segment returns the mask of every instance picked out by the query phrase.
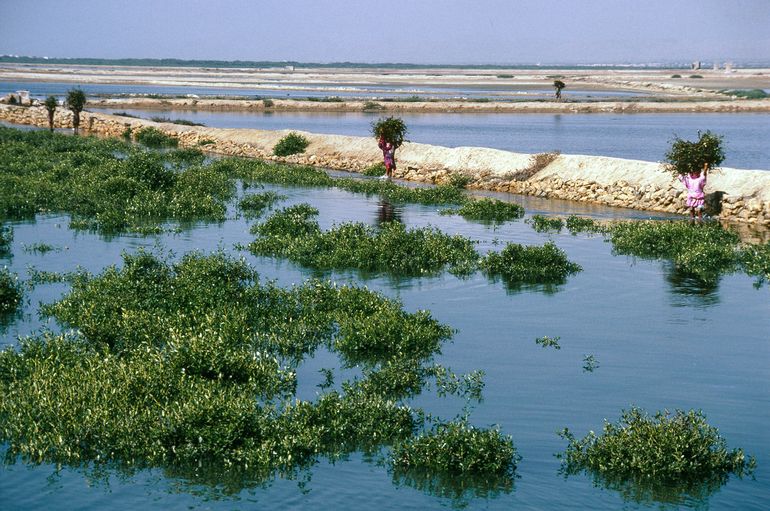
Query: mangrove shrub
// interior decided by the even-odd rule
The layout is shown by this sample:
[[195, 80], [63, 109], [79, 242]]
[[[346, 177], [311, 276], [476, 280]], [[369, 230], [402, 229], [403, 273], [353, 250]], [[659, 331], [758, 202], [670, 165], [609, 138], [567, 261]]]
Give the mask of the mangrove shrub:
[[664, 167], [675, 176], [683, 175], [702, 170], [705, 163], [712, 169], [718, 167], [725, 159], [722, 136], [707, 131], [703, 133], [698, 132], [698, 141], [692, 142], [675, 137], [665, 157]]
[[295, 132], [291, 132], [280, 139], [273, 149], [273, 154], [277, 156], [287, 156], [300, 153], [303, 153], [309, 144], [307, 138], [302, 135]]

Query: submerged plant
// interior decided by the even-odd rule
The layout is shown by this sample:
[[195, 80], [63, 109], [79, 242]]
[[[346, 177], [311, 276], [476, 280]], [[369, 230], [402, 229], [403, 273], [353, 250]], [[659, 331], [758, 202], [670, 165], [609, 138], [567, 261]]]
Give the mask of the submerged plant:
[[267, 209], [271, 208], [275, 203], [286, 199], [287, 196], [270, 191], [261, 193], [251, 194], [243, 197], [238, 203], [238, 207], [249, 215], [254, 217], [259, 216]]
[[562, 349], [558, 342], [561, 338], [558, 336], [552, 337], [546, 336], [542, 336], [544, 337], [537, 338], [535, 342], [539, 345], [545, 348], [547, 347], [551, 347], [557, 350]]
[[741, 449], [727, 450], [725, 439], [720, 436], [716, 428], [708, 424], [701, 411], [657, 412], [653, 417], [637, 407], [623, 412], [618, 423], [605, 422], [601, 436], [591, 432], [585, 438], [577, 439], [567, 428], [559, 434], [569, 442], [566, 451], [560, 455], [566, 475], [587, 471], [604, 485], [634, 495], [636, 500], [669, 500], [693, 492], [697, 494], [702, 486], [715, 489], [724, 484], [731, 473], [741, 476], [752, 473], [755, 466], [754, 457], [747, 458]]
[[471, 220], [476, 220], [494, 223], [500, 223], [520, 218], [524, 215], [524, 210], [520, 205], [495, 199], [484, 198], [476, 200], [468, 200], [458, 209], [442, 210], [440, 213], [444, 215], [452, 214], [456, 214]]
[[[431, 376], [456, 395], [480, 392], [480, 376], [451, 377], [430, 361], [452, 332], [424, 311], [406, 313], [399, 303], [364, 288], [341, 286], [314, 280], [287, 290], [259, 282], [254, 269], [221, 253], [205, 256], [194, 252], [173, 263], [142, 251], [124, 257], [123, 268], [111, 267], [96, 277], [83, 273], [72, 279], [72, 292], [42, 310], [78, 334], [46, 334], [22, 340], [18, 347], [0, 352], [0, 442], [7, 442], [9, 456], [27, 461], [138, 467], [161, 467], [182, 475], [211, 473], [209, 484], [218, 487], [232, 474], [233, 491], [315, 464], [321, 456], [335, 459], [358, 450], [372, 453], [408, 439], [421, 430], [425, 413], [400, 401], [419, 394]], [[312, 401], [296, 399], [297, 367], [322, 344], [345, 364], [362, 364], [362, 376], [341, 383], [341, 390], [331, 390], [332, 376], [326, 377], [325, 391]], [[466, 448], [451, 451], [452, 463], [473, 467], [473, 471], [502, 473], [513, 449], [509, 437], [464, 425], [458, 439]]]
[[736, 251], [739, 240], [738, 234], [716, 223], [698, 224], [691, 224], [684, 221], [635, 221], [615, 223], [609, 230], [609, 238], [616, 253], [652, 259], [662, 258], [673, 261], [679, 269], [695, 276], [704, 281], [712, 281], [723, 273], [732, 271], [737, 267]]
[[551, 231], [560, 232], [564, 225], [564, 221], [560, 218], [555, 218], [543, 216], [543, 215], [536, 214], [526, 221], [526, 222], [532, 225], [533, 229], [538, 232], [547, 232]]
[[323, 270], [336, 269], [355, 269], [367, 272], [383, 272], [403, 276], [417, 276], [437, 273], [448, 267], [452, 272], [466, 273], [472, 270], [478, 256], [471, 240], [458, 236], [450, 236], [430, 227], [408, 230], [403, 224], [396, 222], [385, 222], [376, 229], [361, 223], [346, 223], [322, 232], [313, 218], [318, 212], [308, 205], [298, 205], [275, 213], [262, 224], [256, 225], [253, 231], [259, 237], [248, 246], [255, 255], [265, 255], [285, 257], [301, 265]]
[[14, 232], [12, 227], [3, 225], [4, 224], [0, 223], [0, 258], [10, 253], [10, 249], [13, 238], [13, 234]]
[[18, 276], [14, 273], [10, 272], [5, 266], [0, 271], [0, 315], [6, 315], [15, 312], [21, 303], [23, 294], [21, 285], [18, 280]]
[[763, 282], [770, 280], [770, 242], [763, 245], [750, 245], [742, 248], [738, 254], [739, 263], [744, 272], [749, 275], [757, 277], [757, 287], [761, 286]]
[[567, 276], [582, 271], [581, 266], [568, 260], [566, 254], [553, 243], [549, 242], [541, 246], [524, 246], [519, 244], [509, 243], [500, 253], [490, 252], [480, 262], [481, 270], [491, 277], [501, 277], [509, 286], [514, 287], [523, 284], [560, 284], [564, 282]]

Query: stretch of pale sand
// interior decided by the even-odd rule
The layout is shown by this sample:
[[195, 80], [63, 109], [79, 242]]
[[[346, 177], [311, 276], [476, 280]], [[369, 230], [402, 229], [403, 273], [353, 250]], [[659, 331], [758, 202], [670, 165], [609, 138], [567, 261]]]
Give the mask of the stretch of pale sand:
[[[375, 108], [384, 111], [501, 112], [675, 112], [770, 111], [770, 101], [734, 99], [718, 91], [742, 89], [770, 89], [770, 70], [762, 69], [715, 70], [647, 69], [596, 70], [544, 69], [381, 69], [273, 68], [257, 69], [181, 68], [159, 67], [0, 64], [0, 81], [55, 82], [78, 84], [146, 85], [251, 90], [255, 96], [266, 90], [305, 91], [333, 95], [343, 93], [348, 95], [365, 90], [377, 96], [354, 101], [333, 102], [274, 99], [273, 110], [361, 111], [366, 100], [376, 103]], [[265, 108], [262, 101], [187, 97], [158, 99], [131, 97], [115, 99], [91, 98], [91, 106], [126, 108], [249, 110]], [[595, 91], [598, 98], [602, 92], [632, 92], [639, 95], [611, 101], [578, 100], [569, 96], [570, 89]], [[442, 99], [435, 101], [376, 101], [378, 96], [393, 98], [426, 95], [425, 89], [443, 88]], [[562, 102], [542, 100], [542, 90], [552, 90], [555, 77], [567, 83]], [[483, 102], [456, 99], [464, 88], [481, 87], [490, 94]], [[536, 95], [540, 96], [537, 101], [527, 101]]]

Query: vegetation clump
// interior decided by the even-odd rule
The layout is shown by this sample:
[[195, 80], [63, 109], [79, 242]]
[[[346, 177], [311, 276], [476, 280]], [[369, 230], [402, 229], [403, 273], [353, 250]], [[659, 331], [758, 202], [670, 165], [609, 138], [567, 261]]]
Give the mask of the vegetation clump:
[[728, 90], [723, 90], [719, 92], [727, 95], [745, 99], [764, 99], [770, 96], [765, 90], [761, 89], [732, 89]]
[[741, 249], [738, 254], [738, 260], [741, 267], [746, 274], [757, 277], [756, 287], [761, 286], [763, 282], [770, 280], [770, 242], [760, 245], [750, 245]]
[[82, 229], [93, 229], [102, 232], [154, 232], [160, 223], [170, 220], [185, 221], [200, 220], [219, 221], [225, 218], [227, 202], [234, 196], [235, 182], [233, 177], [217, 166], [203, 165], [204, 155], [195, 149], [160, 153], [147, 151], [114, 139], [78, 138], [47, 132], [26, 132], [0, 127], [0, 165], [5, 171], [0, 176], [0, 215], [18, 218], [30, 218], [40, 211], [57, 211], [71, 214], [71, 227]]
[[553, 231], [559, 233], [564, 226], [564, 222], [561, 218], [555, 217], [548, 217], [536, 214], [526, 221], [526, 222], [532, 225], [533, 229], [538, 232], [548, 232]]
[[178, 143], [178, 139], [169, 135], [168, 135], [159, 129], [151, 126], [147, 126], [136, 131], [135, 137], [136, 141], [145, 146], [152, 148], [177, 147]]
[[650, 259], [667, 259], [673, 261], [678, 268], [705, 281], [712, 281], [723, 273], [734, 271], [737, 267], [737, 249], [739, 238], [735, 232], [723, 228], [720, 224], [710, 223], [700, 225], [679, 221], [636, 221], [615, 223], [610, 229], [609, 238], [616, 253], [630, 255]]
[[557, 350], [562, 349], [559, 343], [560, 337], [558, 336], [552, 337], [546, 336], [542, 336], [544, 337], [537, 338], [535, 342], [539, 345], [545, 348], [547, 347], [551, 347]]
[[267, 192], [257, 193], [244, 196], [238, 203], [238, 208], [247, 213], [248, 216], [253, 217], [258, 217], [267, 209], [271, 207], [276, 203], [287, 198], [287, 196], [270, 191]]
[[[42, 310], [78, 334], [46, 334], [22, 340], [19, 347], [0, 351], [0, 440], [8, 444], [8, 455], [36, 463], [45, 462], [141, 467], [174, 467], [175, 471], [195, 479], [198, 472], [215, 466], [220, 479], [233, 472], [238, 485], [259, 484], [275, 473], [289, 473], [315, 463], [322, 455], [332, 460], [358, 450], [372, 452], [405, 441], [423, 429], [425, 413], [401, 401], [420, 393], [430, 377], [457, 394], [480, 387], [476, 377], [455, 377], [430, 361], [453, 331], [424, 312], [406, 313], [399, 303], [364, 288], [341, 286], [314, 280], [288, 290], [260, 282], [251, 266], [220, 253], [206, 256], [192, 252], [173, 264], [143, 251], [124, 257], [123, 268], [111, 267], [96, 277], [83, 273], [72, 279], [72, 292]], [[298, 366], [320, 346], [339, 355], [343, 364], [363, 364], [363, 375], [343, 383], [340, 390], [326, 390], [312, 401], [296, 399]], [[454, 464], [467, 462], [481, 471], [510, 459], [510, 438], [475, 428], [466, 450], [453, 452]], [[485, 436], [500, 438], [500, 442], [484, 441]], [[469, 381], [467, 386], [452, 381]]]
[[397, 149], [404, 143], [407, 130], [406, 125], [401, 118], [394, 117], [390, 117], [386, 118], [382, 118], [372, 123], [371, 129], [373, 135], [377, 140], [382, 139], [391, 144]]
[[205, 124], [199, 123], [185, 119], [173, 119], [165, 117], [156, 116], [150, 118], [151, 121], [159, 123], [169, 123], [188, 126], [205, 126]]
[[10, 254], [11, 244], [13, 240], [14, 232], [12, 227], [3, 225], [4, 224], [0, 223], [0, 257]]
[[516, 287], [523, 284], [561, 284], [565, 282], [567, 276], [582, 271], [581, 266], [568, 260], [566, 254], [553, 243], [549, 242], [541, 246], [525, 246], [518, 244], [510, 243], [500, 252], [490, 252], [480, 262], [481, 269], [489, 276], [502, 278], [509, 287]]
[[665, 157], [664, 167], [675, 176], [684, 175], [701, 171], [706, 163], [711, 170], [717, 167], [724, 161], [723, 137], [707, 131], [703, 133], [698, 132], [698, 139], [695, 143], [675, 137]]
[[708, 424], [701, 411], [657, 412], [653, 417], [637, 407], [623, 412], [617, 424], [605, 422], [601, 436], [592, 432], [579, 440], [566, 428], [560, 435], [569, 442], [566, 451], [561, 455], [564, 473], [569, 474], [588, 472], [604, 485], [629, 493], [639, 500], [670, 500], [683, 494], [700, 492], [700, 487], [714, 488], [722, 485], [731, 473], [741, 476], [752, 473], [755, 466], [754, 457], [747, 458], [741, 449], [728, 450], [725, 441], [716, 428]]
[[437, 424], [434, 429], [396, 445], [393, 450], [391, 463], [395, 471], [427, 470], [433, 473], [442, 473], [455, 476], [468, 474], [479, 475], [512, 475], [519, 458], [510, 436], [504, 435], [494, 429], [478, 429], [462, 421]]
[[377, 229], [361, 223], [346, 223], [322, 232], [314, 218], [318, 212], [305, 203], [279, 211], [254, 228], [253, 232], [259, 236], [248, 246], [255, 255], [264, 255], [284, 257], [304, 266], [325, 270], [351, 268], [366, 272], [384, 272], [401, 276], [416, 276], [434, 274], [448, 267], [450, 271], [457, 273], [467, 273], [472, 270], [478, 256], [471, 241], [460, 236], [450, 236], [432, 228], [407, 229], [403, 224], [395, 222], [384, 223]]
[[363, 175], [373, 177], [378, 177], [383, 175], [387, 172], [383, 162], [379, 162], [372, 165], [363, 170], [362, 173]]
[[302, 135], [295, 132], [291, 132], [280, 139], [273, 149], [273, 154], [280, 157], [303, 153], [309, 144], [308, 139]]
[[441, 210], [440, 214], [445, 215], [456, 214], [470, 220], [476, 220], [494, 223], [501, 223], [523, 217], [524, 213], [524, 209], [519, 205], [514, 203], [501, 201], [497, 199], [484, 198], [476, 200], [468, 200], [458, 209]]
[[0, 271], [0, 315], [6, 315], [15, 312], [21, 303], [23, 295], [22, 288], [17, 275], [11, 272], [4, 266]]
[[48, 96], [44, 103], [48, 115], [49, 129], [52, 133], [54, 130], [54, 118], [55, 112], [58, 106], [58, 99], [54, 96]]
[[575, 235], [579, 233], [602, 233], [607, 232], [607, 227], [606, 227], [595, 220], [590, 218], [575, 216], [577, 215], [569, 215], [565, 222], [566, 227], [570, 232], [571, 234]]

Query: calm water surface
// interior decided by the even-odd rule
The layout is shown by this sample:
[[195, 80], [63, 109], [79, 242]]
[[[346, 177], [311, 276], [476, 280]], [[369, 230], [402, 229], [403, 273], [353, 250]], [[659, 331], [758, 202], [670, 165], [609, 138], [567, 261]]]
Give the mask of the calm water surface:
[[[559, 151], [565, 154], [596, 155], [650, 161], [662, 161], [674, 135], [690, 140], [697, 139], [698, 131], [710, 130], [724, 137], [726, 157], [723, 165], [727, 167], [770, 170], [770, 113], [741, 113], [695, 114], [681, 113], [629, 114], [599, 113], [586, 114], [436, 113], [399, 113], [408, 128], [407, 138], [411, 141], [449, 147], [473, 146], [493, 148], [524, 153]], [[321, 133], [363, 136], [369, 135], [371, 123], [383, 114], [356, 112], [335, 113], [321, 112], [278, 112], [274, 113], [252, 112], [227, 112], [120, 110], [143, 118], [160, 117], [191, 120], [212, 127], [275, 130], [287, 129]], [[116, 109], [94, 110], [112, 114]]]
[[[503, 432], [511, 435], [522, 459], [513, 491], [489, 498], [446, 499], [394, 482], [387, 470], [356, 455], [334, 464], [322, 461], [309, 472], [309, 481], [275, 479], [263, 488], [246, 490], [235, 496], [214, 498], [205, 488], [188, 486], [158, 469], [95, 480], [82, 470], [18, 464], [0, 466], [0, 495], [3, 509], [240, 509], [428, 509], [460, 507], [471, 509], [726, 509], [765, 510], [770, 489], [770, 343], [770, 289], [753, 287], [751, 278], [739, 274], [724, 276], [716, 287], [704, 289], [687, 282], [665, 263], [613, 255], [609, 244], [600, 237], [537, 233], [522, 220], [491, 228], [456, 217], [438, 216], [435, 207], [408, 205], [396, 211], [409, 227], [430, 225], [479, 240], [479, 251], [500, 250], [505, 242], [541, 244], [551, 239], [584, 269], [551, 294], [538, 289], [511, 290], [478, 274], [464, 280], [446, 274], [431, 278], [401, 279], [377, 277], [364, 280], [355, 272], [324, 274], [339, 282], [364, 284], [402, 302], [407, 310], [429, 309], [435, 317], [459, 331], [436, 360], [458, 372], [485, 371], [484, 401], [473, 409], [470, 422], [480, 427], [498, 424]], [[631, 404], [651, 410], [701, 408], [732, 447], [741, 447], [758, 458], [756, 479], [732, 479], [705, 499], [675, 504], [625, 502], [619, 493], [596, 486], [584, 475], [562, 478], [555, 455], [566, 447], [556, 432], [567, 426], [579, 436], [601, 429], [604, 418], [614, 421]], [[51, 271], [69, 271], [81, 266], [94, 273], [120, 261], [120, 253], [146, 247], [182, 254], [191, 250], [213, 251], [219, 248], [241, 255], [257, 268], [263, 279], [276, 279], [281, 286], [299, 282], [315, 274], [287, 262], [235, 252], [233, 244], [250, 242], [249, 222], [234, 215], [223, 224], [201, 225], [181, 233], [149, 237], [121, 236], [110, 239], [69, 230], [67, 216], [38, 216], [36, 221], [14, 222], [13, 256], [0, 262], [26, 279], [28, 266]], [[320, 210], [319, 221], [324, 229], [337, 222], [353, 220], [376, 224], [380, 201], [333, 189], [275, 188], [290, 197], [282, 206], [308, 201]], [[22, 318], [3, 331], [0, 344], [15, 345], [17, 336], [54, 326], [38, 318], [38, 303], [54, 301], [67, 290], [66, 284], [40, 285], [29, 294]], [[563, 209], [602, 218], [634, 213], [605, 208], [508, 197], [527, 206], [529, 214]], [[320, 352], [299, 370], [299, 398], [313, 399], [321, 379], [317, 369], [336, 363], [326, 352]], [[458, 413], [461, 403], [427, 393], [413, 403], [448, 419]], [[559, 351], [539, 347], [534, 340], [545, 335], [561, 337]], [[43, 255], [24, 251], [24, 247], [42, 241], [60, 249]], [[583, 358], [592, 354], [600, 364], [592, 373], [583, 370]]]

